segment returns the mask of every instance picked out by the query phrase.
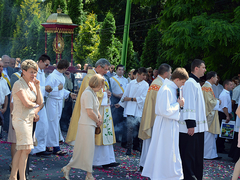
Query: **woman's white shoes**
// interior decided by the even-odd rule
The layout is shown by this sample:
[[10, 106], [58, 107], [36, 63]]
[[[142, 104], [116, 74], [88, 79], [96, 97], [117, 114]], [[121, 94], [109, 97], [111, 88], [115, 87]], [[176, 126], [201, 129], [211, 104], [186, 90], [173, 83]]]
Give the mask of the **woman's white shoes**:
[[63, 171], [65, 179], [70, 180], [69, 175], [70, 169], [67, 168], [67, 166], [64, 166], [61, 170], [62, 173]]

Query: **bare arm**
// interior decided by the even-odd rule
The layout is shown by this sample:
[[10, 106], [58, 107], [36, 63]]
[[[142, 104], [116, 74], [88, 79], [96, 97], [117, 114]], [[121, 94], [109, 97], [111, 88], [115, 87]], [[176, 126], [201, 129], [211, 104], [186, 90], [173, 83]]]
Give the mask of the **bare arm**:
[[36, 104], [41, 105], [43, 102], [43, 98], [41, 93], [40, 82], [39, 80], [35, 79], [34, 80], [34, 84], [36, 88], [37, 92], [36, 96], [37, 94], [36, 99]]
[[223, 112], [225, 113], [226, 117], [226, 122], [227, 124], [230, 120], [230, 117], [228, 112], [228, 108], [224, 107], [226, 108], [223, 108]]
[[23, 91], [24, 90], [21, 90], [16, 93], [16, 94], [21, 101], [25, 107], [30, 108], [32, 108], [36, 106], [36, 103], [33, 102], [28, 99], [28, 98]]
[[91, 119], [97, 123], [98, 123], [99, 120], [95, 113], [94, 113], [92, 109], [86, 109], [88, 115]]
[[40, 119], [38, 113], [44, 106], [43, 102], [41, 105], [34, 109], [35, 113], [34, 122], [40, 121], [38, 120]]

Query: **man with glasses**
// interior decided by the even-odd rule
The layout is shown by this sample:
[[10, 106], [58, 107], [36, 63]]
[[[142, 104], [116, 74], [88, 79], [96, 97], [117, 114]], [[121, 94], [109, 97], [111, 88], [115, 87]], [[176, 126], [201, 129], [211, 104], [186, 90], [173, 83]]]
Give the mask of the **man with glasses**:
[[[36, 153], [37, 156], [42, 156], [51, 155], [51, 153], [50, 152], [46, 152], [46, 145], [48, 130], [48, 121], [46, 111], [46, 109], [44, 105], [41, 110], [40, 110], [38, 114], [40, 119], [39, 120], [36, 124], [35, 137], [36, 137], [38, 142], [37, 146], [35, 146], [31, 153], [34, 154]], [[41, 91], [43, 97], [43, 99], [45, 95], [45, 91], [50, 92], [52, 91], [52, 87], [50, 86], [45, 86], [45, 76], [44, 69], [48, 67], [50, 64], [50, 58], [48, 55], [44, 54], [40, 56], [38, 62], [38, 73], [36, 78], [40, 81]]]

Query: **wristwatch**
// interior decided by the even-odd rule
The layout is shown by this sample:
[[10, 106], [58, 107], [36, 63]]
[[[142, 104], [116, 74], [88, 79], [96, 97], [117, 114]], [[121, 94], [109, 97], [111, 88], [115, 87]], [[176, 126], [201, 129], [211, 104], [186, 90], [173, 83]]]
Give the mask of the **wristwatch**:
[[133, 101], [133, 98], [131, 98], [131, 101]]

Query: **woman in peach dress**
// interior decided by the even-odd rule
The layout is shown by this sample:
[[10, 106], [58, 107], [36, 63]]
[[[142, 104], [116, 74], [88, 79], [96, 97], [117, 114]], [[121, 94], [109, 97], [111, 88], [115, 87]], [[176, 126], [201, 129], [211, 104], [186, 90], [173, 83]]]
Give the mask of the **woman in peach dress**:
[[17, 81], [15, 83], [12, 90], [13, 104], [12, 120], [12, 124], [16, 134], [16, 152], [13, 158], [12, 163], [12, 167], [11, 174], [9, 180], [17, 180], [17, 173], [19, 170], [20, 180], [26, 180], [25, 172], [28, 155], [33, 147], [33, 137], [32, 139], [33, 122], [36, 115], [37, 118], [37, 113], [34, 108], [43, 103], [43, 99], [41, 93], [40, 86], [40, 82], [36, 78], [37, 73], [38, 69], [37, 63], [32, 60], [25, 60], [22, 64], [21, 69], [22, 67], [22, 72], [23, 76]]

